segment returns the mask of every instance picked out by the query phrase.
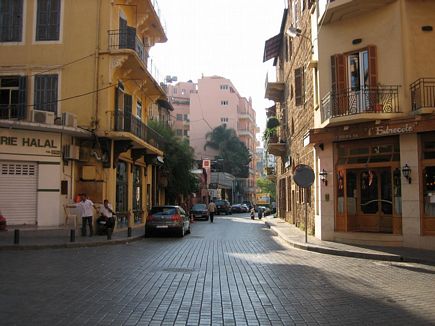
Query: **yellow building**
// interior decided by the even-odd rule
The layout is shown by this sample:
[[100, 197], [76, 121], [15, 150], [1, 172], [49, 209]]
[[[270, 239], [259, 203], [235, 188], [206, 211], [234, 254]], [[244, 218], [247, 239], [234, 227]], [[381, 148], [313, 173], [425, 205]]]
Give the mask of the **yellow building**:
[[166, 41], [165, 29], [156, 0], [94, 0], [8, 0], [0, 2], [0, 88], [1, 95], [0, 112], [0, 209], [7, 218], [9, 224], [33, 224], [49, 226], [61, 225], [64, 221], [63, 205], [73, 200], [78, 193], [84, 192], [97, 204], [107, 197], [118, 213], [118, 226], [144, 222], [148, 207], [164, 202], [164, 178], [160, 176], [159, 168], [164, 156], [161, 137], [147, 126], [150, 111], [157, 107], [168, 108], [165, 91], [160, 85], [156, 68], [148, 52], [155, 43]]

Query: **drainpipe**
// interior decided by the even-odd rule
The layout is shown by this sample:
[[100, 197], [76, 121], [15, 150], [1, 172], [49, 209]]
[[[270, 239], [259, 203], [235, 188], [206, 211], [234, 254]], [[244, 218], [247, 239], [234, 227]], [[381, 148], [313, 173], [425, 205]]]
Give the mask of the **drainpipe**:
[[101, 25], [100, 27], [101, 15], [101, 9], [102, 1], [98, 0], [98, 6], [96, 24], [96, 40], [97, 46], [95, 50], [96, 51], [95, 58], [95, 85], [94, 89], [96, 90], [95, 101], [95, 122], [94, 130], [98, 128], [99, 124], [98, 114], [99, 112], [99, 91], [98, 93], [99, 85], [99, 62], [100, 40], [100, 31]]

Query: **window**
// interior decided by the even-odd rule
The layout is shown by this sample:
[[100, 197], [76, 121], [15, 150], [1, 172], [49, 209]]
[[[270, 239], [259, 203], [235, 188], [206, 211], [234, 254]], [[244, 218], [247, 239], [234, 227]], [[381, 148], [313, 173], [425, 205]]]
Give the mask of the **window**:
[[177, 89], [175, 87], [173, 90], [173, 94], [177, 94]]
[[178, 136], [182, 136], [182, 130], [181, 129], [177, 129], [176, 131], [176, 135]]
[[186, 91], [187, 90], [183, 89], [181, 91], [181, 95], [185, 95]]
[[221, 100], [220, 104], [221, 102], [221, 106], [228, 106], [228, 100]]
[[221, 117], [220, 119], [221, 123], [225, 123], [228, 122], [228, 118], [226, 117]]
[[185, 129], [183, 132], [185, 137], [188, 137], [189, 136], [188, 132], [189, 134], [189, 130]]
[[142, 103], [141, 101], [137, 101], [136, 110], [137, 117], [140, 119], [142, 119]]
[[300, 6], [300, 0], [293, 0], [292, 13], [292, 25], [295, 27], [299, 27]]
[[189, 117], [188, 114], [184, 114], [184, 121], [189, 121]]
[[26, 108], [26, 76], [0, 76], [0, 119], [21, 119], [25, 118]]
[[177, 122], [178, 121], [182, 121], [183, 119], [183, 115], [181, 114], [177, 114], [176, 117]]
[[220, 86], [220, 90], [228, 90], [229, 88], [229, 86], [225, 84], [221, 85]]
[[23, 11], [23, 0], [0, 0], [0, 42], [21, 42], [22, 40]]
[[34, 108], [37, 110], [48, 111], [52, 112], [57, 113], [58, 89], [58, 74], [51, 74], [49, 75], [39, 75], [35, 76], [34, 97]]
[[299, 106], [304, 104], [304, 72], [302, 67], [300, 68], [295, 69], [295, 98], [296, 106]]
[[37, 10], [36, 33], [36, 41], [54, 41], [59, 40], [60, 22], [60, 18], [61, 0], [37, 0]]

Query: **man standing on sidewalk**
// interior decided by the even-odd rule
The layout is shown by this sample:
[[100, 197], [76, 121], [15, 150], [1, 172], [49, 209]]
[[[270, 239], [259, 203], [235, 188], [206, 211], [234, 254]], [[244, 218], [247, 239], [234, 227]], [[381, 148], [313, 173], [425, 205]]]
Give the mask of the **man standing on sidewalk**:
[[210, 222], [213, 223], [214, 215], [216, 211], [216, 206], [212, 199], [208, 205], [208, 209], [210, 217]]
[[76, 206], [80, 207], [82, 220], [82, 236], [86, 236], [86, 224], [90, 225], [89, 226], [90, 232], [90, 236], [93, 236], [93, 215], [94, 211], [93, 210], [95, 207], [94, 203], [90, 200], [88, 198], [86, 194], [82, 192], [81, 197], [81, 201]]

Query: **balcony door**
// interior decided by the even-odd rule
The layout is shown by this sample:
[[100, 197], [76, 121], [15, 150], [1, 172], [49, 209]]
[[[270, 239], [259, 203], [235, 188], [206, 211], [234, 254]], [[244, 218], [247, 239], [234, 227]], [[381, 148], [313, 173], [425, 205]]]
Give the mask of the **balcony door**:
[[367, 95], [369, 94], [369, 62], [368, 49], [360, 52], [350, 54], [347, 58], [348, 86], [349, 92], [349, 108], [351, 111], [351, 113], [357, 113], [364, 112], [367, 107], [368, 107], [369, 99]]

